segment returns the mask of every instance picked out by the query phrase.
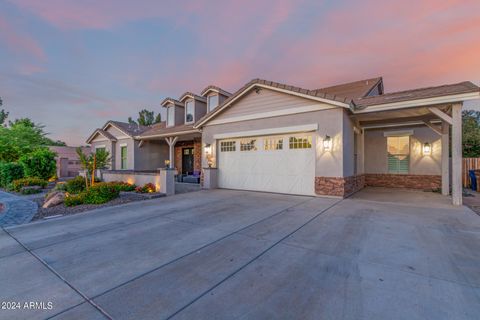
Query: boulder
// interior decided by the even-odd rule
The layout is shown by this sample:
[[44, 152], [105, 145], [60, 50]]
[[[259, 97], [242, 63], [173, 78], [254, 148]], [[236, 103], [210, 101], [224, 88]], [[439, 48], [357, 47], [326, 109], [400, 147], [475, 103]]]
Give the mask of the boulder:
[[57, 192], [47, 200], [45, 202], [42, 207], [45, 208], [49, 208], [60, 204], [64, 202], [65, 196], [65, 194], [61, 192]]
[[51, 199], [51, 198], [60, 193], [65, 193], [62, 191], [55, 190], [51, 192], [50, 192], [45, 196], [44, 203], [45, 203]]

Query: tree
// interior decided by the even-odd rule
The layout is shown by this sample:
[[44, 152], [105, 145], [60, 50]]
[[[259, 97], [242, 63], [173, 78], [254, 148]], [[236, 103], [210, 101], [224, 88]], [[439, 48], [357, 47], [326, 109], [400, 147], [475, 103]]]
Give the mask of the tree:
[[110, 157], [109, 152], [103, 149], [98, 149], [96, 152], [89, 155], [84, 154], [82, 148], [78, 147], [76, 151], [79, 157], [82, 169], [86, 170], [85, 181], [87, 188], [94, 183], [93, 179], [89, 182], [89, 177], [91, 177], [96, 169], [105, 169], [109, 167], [111, 162], [111, 158]]
[[23, 167], [24, 172], [25, 176], [30, 177], [35, 177], [47, 180], [55, 175], [56, 169], [56, 160], [55, 162], [56, 153], [55, 153], [45, 148], [43, 149], [39, 149], [31, 153], [20, 156], [19, 162]]
[[138, 124], [144, 126], [150, 126], [157, 123], [161, 122], [161, 116], [159, 112], [155, 117], [155, 115], [154, 111], [150, 111], [146, 109], [144, 109], [139, 112], [139, 117], [138, 115], [137, 121], [133, 120], [132, 117], [128, 117], [128, 122], [132, 124]]
[[462, 121], [463, 131], [462, 135], [463, 147], [463, 157], [468, 158], [472, 157], [473, 158], [480, 157], [480, 111], [464, 110], [462, 113]]
[[[1, 109], [0, 112], [0, 126], [2, 126], [5, 124], [7, 117], [8, 119], [9, 112], [3, 109]], [[0, 96], [0, 108], [3, 104], [3, 101]]]

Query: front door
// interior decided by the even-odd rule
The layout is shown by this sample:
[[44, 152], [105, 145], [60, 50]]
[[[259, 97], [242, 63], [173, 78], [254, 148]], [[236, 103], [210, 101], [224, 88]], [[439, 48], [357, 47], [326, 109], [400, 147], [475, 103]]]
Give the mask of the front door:
[[182, 173], [185, 174], [193, 174], [194, 166], [194, 155], [193, 148], [183, 148], [182, 151]]

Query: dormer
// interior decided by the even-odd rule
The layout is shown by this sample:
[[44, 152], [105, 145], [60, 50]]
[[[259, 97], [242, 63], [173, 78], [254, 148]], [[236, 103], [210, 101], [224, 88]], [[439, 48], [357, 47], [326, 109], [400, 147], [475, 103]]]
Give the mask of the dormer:
[[206, 114], [206, 103], [207, 101], [205, 97], [194, 94], [190, 92], [186, 92], [180, 97], [179, 102], [183, 103], [185, 112], [184, 115], [184, 124], [193, 124], [202, 117]]
[[172, 98], [167, 98], [162, 101], [161, 105], [167, 109], [167, 112], [166, 127], [171, 127], [179, 125], [182, 125], [184, 122], [185, 111], [184, 108], [184, 104], [177, 100]]
[[211, 112], [212, 111], [224, 102], [227, 98], [231, 96], [232, 94], [216, 86], [211, 85], [207, 87], [202, 91], [201, 95], [206, 98], [207, 102], [207, 112]]

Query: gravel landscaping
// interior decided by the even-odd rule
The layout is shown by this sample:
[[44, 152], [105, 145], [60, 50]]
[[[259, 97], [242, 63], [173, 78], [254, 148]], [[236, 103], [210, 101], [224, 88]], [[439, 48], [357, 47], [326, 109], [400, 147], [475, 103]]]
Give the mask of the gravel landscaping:
[[68, 207], [63, 204], [58, 205], [50, 208], [42, 208], [43, 203], [45, 199], [43, 197], [31, 199], [33, 201], [37, 203], [39, 208], [37, 214], [33, 217], [32, 221], [38, 220], [53, 216], [62, 215], [69, 215], [87, 211], [105, 207], [114, 206], [131, 202], [147, 200], [164, 196], [164, 194], [158, 193], [152, 193], [144, 194], [132, 192], [121, 192], [119, 197], [113, 200], [103, 204], [96, 205], [90, 204], [86, 204], [70, 207]]

